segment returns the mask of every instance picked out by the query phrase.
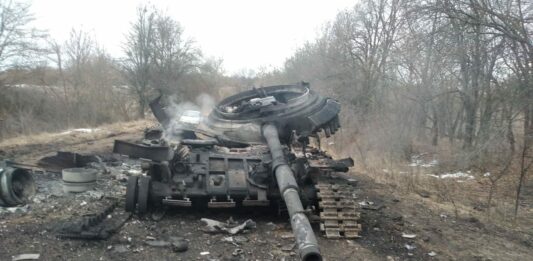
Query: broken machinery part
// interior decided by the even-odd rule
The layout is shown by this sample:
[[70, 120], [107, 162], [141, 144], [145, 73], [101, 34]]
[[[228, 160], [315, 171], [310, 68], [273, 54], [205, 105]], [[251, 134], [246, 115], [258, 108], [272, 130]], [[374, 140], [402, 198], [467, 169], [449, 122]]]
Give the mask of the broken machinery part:
[[62, 181], [63, 189], [65, 193], [77, 193], [86, 191], [92, 189], [96, 186], [96, 182], [98, 170], [90, 168], [69, 168], [62, 170]]
[[29, 170], [10, 166], [4, 162], [0, 162], [0, 206], [5, 207], [13, 207], [18, 205], [22, 205], [28, 203], [30, 199], [34, 196], [36, 189], [33, 177]]

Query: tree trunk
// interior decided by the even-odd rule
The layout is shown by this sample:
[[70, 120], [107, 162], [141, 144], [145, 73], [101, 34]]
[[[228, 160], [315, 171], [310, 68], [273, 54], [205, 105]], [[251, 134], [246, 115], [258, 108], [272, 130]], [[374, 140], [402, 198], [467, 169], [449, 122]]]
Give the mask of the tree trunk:
[[433, 146], [438, 146], [439, 131], [439, 127], [438, 114], [437, 110], [435, 106], [433, 106], [433, 123], [432, 130], [433, 134], [432, 143]]
[[140, 119], [144, 119], [145, 118], [146, 100], [146, 99], [144, 95], [145, 94], [139, 93], [139, 101], [138, 116]]
[[465, 102], [465, 115], [464, 136], [464, 140], [463, 147], [464, 149], [468, 149], [472, 148], [473, 145], [474, 135], [476, 127], [476, 109], [472, 101], [470, 101], [470, 98], [467, 98], [468, 101]]
[[510, 105], [509, 107], [504, 113], [506, 114], [507, 126], [507, 131], [506, 136], [510, 147], [511, 153], [514, 153], [516, 149], [515, 142], [516, 144], [513, 128], [512, 108]]
[[533, 139], [533, 105], [529, 104], [525, 108], [524, 131], [524, 138], [522, 151], [521, 155], [520, 172], [516, 193], [514, 214], [515, 218], [517, 217], [520, 199], [521, 191], [530, 167], [533, 163], [532, 157], [529, 155], [530, 149]]
[[478, 141], [481, 142], [486, 142], [489, 137], [490, 130], [492, 121], [491, 123], [493, 112], [493, 99], [489, 89], [488, 91], [487, 89], [487, 96], [485, 102], [485, 107], [482, 114], [480, 116], [480, 122], [478, 134]]
[[522, 151], [520, 167], [520, 174], [516, 191], [515, 206], [514, 211], [514, 215], [515, 219], [517, 217], [520, 199], [521, 192], [525, 178], [527, 174], [532, 162], [527, 162], [529, 157], [527, 155], [529, 150], [528, 146], [526, 146], [527, 142], [527, 138], [524, 138], [524, 145]]
[[492, 203], [493, 195], [496, 189], [496, 181], [492, 181], [491, 179], [491, 185], [489, 190], [487, 206], [487, 218], [490, 219], [490, 212]]

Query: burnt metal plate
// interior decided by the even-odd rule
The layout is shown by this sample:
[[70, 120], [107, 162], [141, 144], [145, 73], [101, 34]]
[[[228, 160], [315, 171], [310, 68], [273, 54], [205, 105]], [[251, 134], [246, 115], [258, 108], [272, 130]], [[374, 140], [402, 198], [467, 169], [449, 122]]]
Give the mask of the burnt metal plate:
[[173, 152], [171, 148], [166, 146], [148, 146], [131, 143], [124, 141], [119, 140], [115, 140], [113, 149], [113, 153], [124, 155], [134, 158], [140, 158], [147, 159], [155, 161], [170, 161], [173, 157]]

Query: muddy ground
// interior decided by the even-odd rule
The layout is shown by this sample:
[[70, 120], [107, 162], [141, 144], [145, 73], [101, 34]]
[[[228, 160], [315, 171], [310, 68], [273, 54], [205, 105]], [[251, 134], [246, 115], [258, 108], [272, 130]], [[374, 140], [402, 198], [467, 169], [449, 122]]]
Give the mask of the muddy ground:
[[[0, 260], [11, 260], [13, 256], [28, 253], [40, 254], [40, 260], [298, 260], [287, 216], [278, 216], [277, 210], [227, 211], [174, 209], [159, 221], [154, 221], [149, 217], [132, 217], [120, 231], [107, 240], [95, 241], [60, 239], [56, 237], [55, 230], [61, 222], [97, 211], [107, 205], [115, 198], [122, 198], [125, 192], [125, 177], [137, 173], [135, 162], [125, 160], [125, 164], [120, 164], [100, 176], [96, 190], [74, 195], [63, 195], [60, 184], [60, 175], [53, 173], [36, 173], [35, 177], [38, 187], [38, 194], [32, 203], [25, 207], [14, 209], [0, 209]], [[428, 195], [398, 193], [392, 186], [374, 183], [371, 174], [353, 174], [359, 181], [357, 192], [360, 201], [372, 201], [378, 210], [361, 209], [363, 230], [358, 240], [329, 240], [319, 236], [318, 240], [325, 260], [533, 260], [533, 230], [518, 228], [511, 230], [485, 223], [475, 216], [454, 217], [453, 211], [435, 208], [434, 199], [430, 191]], [[142, 125], [136, 124], [124, 128], [104, 130], [100, 129], [97, 133], [73, 132], [34, 141], [0, 143], [0, 157], [33, 164], [42, 156], [51, 155], [60, 150], [109, 156], [114, 139], [135, 140], [142, 136]], [[229, 235], [205, 233], [200, 219], [206, 217], [221, 221], [231, 219], [241, 222], [251, 218], [258, 226], [232, 238], [234, 242], [227, 242]], [[182, 238], [188, 241], [188, 251], [176, 253], [171, 246], [149, 246], [146, 241], [157, 240], [168, 242], [176, 238]], [[402, 234], [417, 235], [413, 238], [403, 238]], [[314, 231], [319, 234], [318, 227]]]

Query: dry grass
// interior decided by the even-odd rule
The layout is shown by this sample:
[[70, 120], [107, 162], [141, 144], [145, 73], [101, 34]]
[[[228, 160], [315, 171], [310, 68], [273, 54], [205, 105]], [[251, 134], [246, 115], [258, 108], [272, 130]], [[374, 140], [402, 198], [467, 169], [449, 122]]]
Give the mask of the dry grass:
[[[480, 158], [481, 153], [477, 151], [467, 153], [462, 150], [460, 141], [450, 144], [448, 139], [441, 139], [438, 146], [430, 146], [428, 142], [416, 140], [409, 143], [400, 143], [408, 146], [398, 150], [395, 144], [387, 145], [391, 139], [386, 138], [377, 131], [357, 134], [345, 129], [333, 138], [335, 145], [326, 147], [335, 155], [342, 156], [352, 156], [355, 161], [354, 171], [370, 178], [375, 182], [392, 188], [399, 197], [408, 200], [421, 200], [425, 206], [439, 212], [447, 213], [458, 218], [465, 218], [474, 217], [487, 225], [492, 225], [511, 231], [515, 229], [525, 231], [533, 229], [533, 185], [529, 183], [523, 191], [518, 216], [514, 218], [514, 205], [519, 172], [516, 160], [506, 175], [498, 181], [491, 205], [488, 207], [488, 199], [491, 183], [489, 178], [482, 175], [489, 171], [493, 176], [500, 171], [505, 160], [504, 153], [505, 143], [500, 147], [495, 144], [488, 154], [490, 158]], [[418, 167], [409, 167], [410, 160], [408, 155], [420, 155], [424, 155], [424, 161], [438, 160], [438, 165], [430, 168]], [[439, 179], [426, 174], [453, 173], [470, 171], [475, 178], [471, 180], [457, 179]]]
[[0, 149], [8, 150], [10, 148], [35, 144], [45, 144], [59, 140], [60, 140], [66, 143], [83, 140], [94, 140], [101, 139], [111, 134], [124, 131], [133, 132], [141, 132], [146, 128], [155, 124], [152, 120], [144, 119], [146, 120], [141, 120], [126, 122], [120, 122], [102, 125], [94, 128], [93, 127], [91, 132], [74, 131], [77, 129], [72, 129], [54, 133], [46, 133], [48, 132], [32, 135], [24, 135], [4, 140], [0, 142]]
[[459, 218], [465, 218], [474, 217], [486, 224], [493, 225], [510, 230], [518, 229], [524, 231], [533, 229], [533, 195], [530, 190], [523, 194], [523, 200], [516, 220], [513, 214], [514, 208], [514, 199], [517, 179], [516, 175], [510, 175], [500, 180], [490, 207], [487, 205], [490, 183], [487, 177], [483, 177], [482, 173], [471, 173], [475, 176], [474, 180], [448, 179], [440, 179], [427, 175], [428, 170], [418, 167], [408, 167], [404, 165], [388, 166], [382, 170], [375, 167], [370, 170], [358, 170], [377, 183], [390, 186], [395, 190], [399, 197], [407, 197], [416, 196], [417, 200], [421, 200], [426, 206], [437, 212], [447, 213]]

